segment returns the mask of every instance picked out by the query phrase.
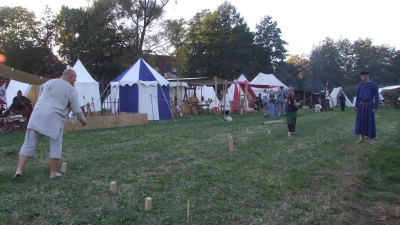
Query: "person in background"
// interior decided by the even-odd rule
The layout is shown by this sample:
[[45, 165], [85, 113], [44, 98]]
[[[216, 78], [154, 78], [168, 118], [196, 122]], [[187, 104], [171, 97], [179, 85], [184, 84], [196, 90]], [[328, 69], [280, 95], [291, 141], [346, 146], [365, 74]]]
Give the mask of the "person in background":
[[265, 89], [264, 92], [262, 99], [262, 103], [264, 112], [264, 117], [268, 116], [267, 115], [266, 113], [269, 101], [269, 95], [267, 91]]
[[22, 95], [22, 91], [18, 89], [17, 96], [13, 98], [13, 102], [11, 106], [9, 107], [9, 111], [10, 113], [11, 111], [14, 116], [16, 112], [20, 110], [24, 107], [27, 107], [28, 104], [31, 104], [31, 100], [26, 97]]
[[86, 125], [86, 121], [79, 106], [78, 93], [74, 87], [77, 76], [76, 72], [72, 69], [66, 69], [60, 79], [52, 79], [41, 85], [38, 101], [35, 106], [28, 124], [25, 137], [25, 140], [20, 150], [18, 165], [14, 178], [15, 179], [20, 179], [24, 168], [29, 158], [34, 157], [40, 139], [45, 136], [49, 137], [50, 147], [50, 173], [49, 178], [54, 178], [62, 175], [56, 171], [61, 157], [62, 150], [63, 128], [71, 110], [81, 123], [82, 127]]
[[286, 96], [287, 101], [285, 102], [287, 102], [286, 105], [287, 103], [286, 108], [286, 113], [287, 115], [288, 104], [289, 106], [289, 101], [292, 100], [294, 101], [295, 99], [294, 93], [294, 89], [293, 87], [289, 87], [287, 91], [288, 91], [287, 95]]
[[341, 110], [343, 113], [345, 110], [345, 106], [346, 98], [344, 93], [343, 90], [341, 90], [338, 97]]
[[262, 96], [260, 92], [259, 95], [256, 97], [254, 102], [255, 104], [258, 108], [260, 110], [263, 108], [262, 103]]
[[265, 111], [264, 117], [274, 116], [275, 114], [275, 110], [276, 112], [275, 106], [272, 101], [272, 99], [270, 99], [265, 108], [264, 107]]
[[269, 98], [274, 105], [275, 107], [276, 105], [276, 95], [274, 91], [272, 90], [274, 89], [270, 89], [269, 92]]
[[286, 93], [283, 86], [280, 86], [277, 96], [277, 102], [276, 115], [279, 116], [284, 116], [285, 112], [285, 111]]
[[288, 93], [286, 97], [286, 99], [287, 99], [290, 100], [288, 99], [294, 100], [294, 96], [295, 98], [294, 93], [294, 88], [293, 87], [289, 87], [288, 89]]
[[368, 72], [361, 72], [360, 74], [362, 82], [358, 85], [356, 97], [356, 101], [354, 109], [356, 113], [355, 134], [360, 135], [359, 139], [356, 143], [363, 143], [366, 137], [372, 140], [369, 142], [374, 145], [373, 141], [371, 141], [376, 138], [376, 132], [375, 115], [379, 106], [379, 98], [378, 87], [377, 83], [371, 81]]

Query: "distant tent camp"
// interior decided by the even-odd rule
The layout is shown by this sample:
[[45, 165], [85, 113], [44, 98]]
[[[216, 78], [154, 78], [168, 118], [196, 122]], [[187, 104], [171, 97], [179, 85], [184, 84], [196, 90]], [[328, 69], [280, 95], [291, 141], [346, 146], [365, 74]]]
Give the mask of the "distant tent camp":
[[[110, 82], [111, 88], [111, 96], [119, 96], [120, 102], [120, 112], [128, 112], [147, 113], [148, 120], [159, 120], [172, 118], [172, 114], [169, 102], [169, 82], [149, 65], [141, 58], [116, 78]], [[115, 93], [116, 90], [118, 94]]]
[[[343, 89], [340, 87], [336, 87], [338, 88], [334, 88], [328, 97], [329, 97], [330, 101], [330, 107], [334, 107], [338, 106], [339, 101], [338, 100], [338, 96], [340, 92]], [[344, 94], [346, 99], [345, 106], [348, 107], [354, 107], [353, 103], [351, 102], [345, 93]]]
[[91, 107], [91, 111], [101, 111], [101, 102], [100, 95], [99, 82], [95, 81], [91, 75], [88, 72], [80, 60], [78, 59], [73, 67], [73, 68], [77, 74], [77, 79], [74, 85], [76, 90], [77, 90], [79, 99], [79, 104], [80, 106], [84, 106], [88, 103], [90, 103]]
[[[260, 72], [250, 83], [250, 84], [255, 85], [268, 85], [275, 91], [277, 91], [281, 85], [282, 86], [286, 89], [289, 88], [272, 74], [265, 74]], [[253, 87], [253, 89], [256, 95], [263, 92], [264, 88], [257, 88]]]

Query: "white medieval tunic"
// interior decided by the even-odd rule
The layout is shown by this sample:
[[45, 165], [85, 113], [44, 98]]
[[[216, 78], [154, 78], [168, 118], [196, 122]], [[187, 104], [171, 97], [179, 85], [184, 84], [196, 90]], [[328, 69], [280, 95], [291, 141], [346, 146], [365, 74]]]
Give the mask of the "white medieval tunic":
[[49, 81], [48, 81], [40, 86], [40, 91], [38, 100], [31, 115], [27, 128], [35, 130], [40, 133], [51, 138], [56, 139], [59, 135], [60, 130], [64, 128], [67, 119], [71, 110], [80, 122], [85, 121], [82, 110], [79, 106], [78, 93], [74, 87], [68, 81], [61, 79], [54, 79]]

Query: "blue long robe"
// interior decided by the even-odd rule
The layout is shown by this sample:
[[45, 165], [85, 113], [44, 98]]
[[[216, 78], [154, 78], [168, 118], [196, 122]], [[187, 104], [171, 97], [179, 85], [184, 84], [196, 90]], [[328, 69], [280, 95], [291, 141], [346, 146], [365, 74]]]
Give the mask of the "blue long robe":
[[372, 139], [376, 137], [376, 132], [375, 115], [372, 111], [372, 109], [378, 109], [379, 105], [379, 98], [378, 85], [374, 82], [361, 82], [358, 87], [356, 98], [356, 102], [355, 106], [357, 107], [356, 121], [355, 128], [355, 134], [364, 136], [368, 137]]

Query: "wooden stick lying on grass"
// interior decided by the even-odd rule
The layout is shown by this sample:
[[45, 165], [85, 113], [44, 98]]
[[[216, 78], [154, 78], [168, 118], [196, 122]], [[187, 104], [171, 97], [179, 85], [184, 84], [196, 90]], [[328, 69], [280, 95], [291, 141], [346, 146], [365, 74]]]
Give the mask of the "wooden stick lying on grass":
[[284, 122], [282, 118], [281, 120], [267, 121], [262, 123], [262, 125], [271, 124], [283, 123]]

